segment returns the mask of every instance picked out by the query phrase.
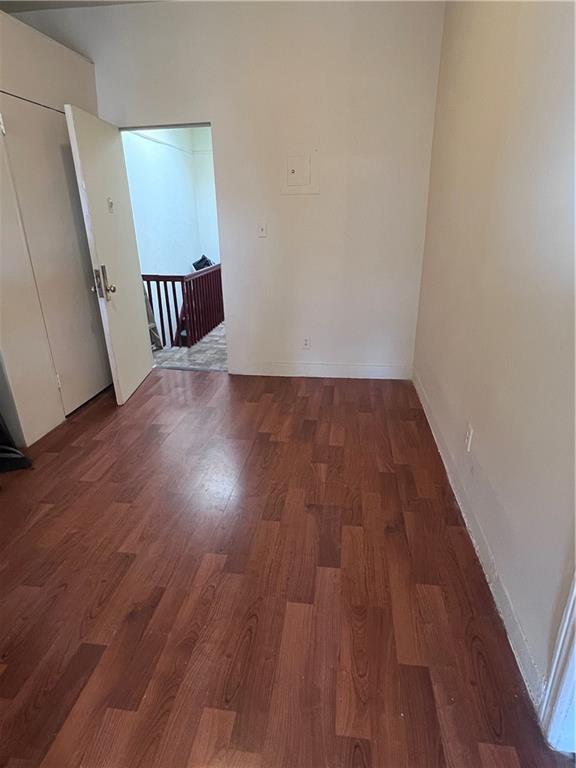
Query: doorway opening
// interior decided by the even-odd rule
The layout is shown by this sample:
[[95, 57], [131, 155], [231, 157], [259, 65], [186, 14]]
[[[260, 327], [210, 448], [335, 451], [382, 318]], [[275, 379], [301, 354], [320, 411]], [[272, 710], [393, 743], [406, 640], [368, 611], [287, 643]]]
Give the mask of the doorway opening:
[[122, 129], [121, 133], [148, 319], [148, 324], [155, 366], [181, 369], [227, 371], [227, 357], [220, 261], [211, 125], [191, 125], [166, 128]]

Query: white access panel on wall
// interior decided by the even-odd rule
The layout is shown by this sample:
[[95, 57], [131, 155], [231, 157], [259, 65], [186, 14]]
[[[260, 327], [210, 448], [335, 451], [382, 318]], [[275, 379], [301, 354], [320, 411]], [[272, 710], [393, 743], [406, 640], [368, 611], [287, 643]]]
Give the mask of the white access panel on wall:
[[292, 147], [286, 154], [282, 169], [281, 194], [288, 195], [304, 195], [319, 194], [320, 190], [319, 183], [319, 148], [301, 147]]
[[[83, 225], [65, 119], [61, 112], [34, 104], [0, 92], [0, 107], [5, 131], [4, 142], [29, 256], [56, 372], [59, 380], [64, 413], [69, 414], [109, 385], [111, 378], [96, 296], [91, 292], [92, 280], [91, 265]], [[29, 310], [22, 307], [22, 314]], [[23, 361], [27, 355], [23, 349]]]
[[117, 402], [123, 405], [152, 369], [153, 360], [146, 313], [143, 287], [121, 136], [118, 128], [74, 106], [65, 105], [65, 110], [88, 241], [99, 297], [99, 303]]

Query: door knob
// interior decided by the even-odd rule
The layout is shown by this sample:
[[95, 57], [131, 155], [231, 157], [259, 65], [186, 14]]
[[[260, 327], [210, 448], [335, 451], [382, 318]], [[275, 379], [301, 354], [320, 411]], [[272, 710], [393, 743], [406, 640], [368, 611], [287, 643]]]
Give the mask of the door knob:
[[107, 291], [110, 293], [115, 293], [117, 289], [115, 284], [110, 284], [112, 285], [107, 286]]

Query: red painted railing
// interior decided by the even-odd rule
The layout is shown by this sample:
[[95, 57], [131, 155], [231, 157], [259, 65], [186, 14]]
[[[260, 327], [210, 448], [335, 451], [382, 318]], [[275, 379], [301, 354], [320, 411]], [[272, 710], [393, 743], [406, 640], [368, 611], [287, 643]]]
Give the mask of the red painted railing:
[[224, 320], [224, 315], [220, 264], [186, 275], [160, 275], [146, 274], [142, 276], [160, 335], [164, 346], [191, 346], [195, 344]]

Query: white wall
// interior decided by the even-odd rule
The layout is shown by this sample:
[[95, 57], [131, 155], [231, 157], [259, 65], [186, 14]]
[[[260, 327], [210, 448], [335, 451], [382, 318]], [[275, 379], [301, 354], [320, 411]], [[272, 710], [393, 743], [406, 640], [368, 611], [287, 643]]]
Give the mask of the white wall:
[[212, 134], [211, 127], [207, 126], [203, 127], [198, 126], [187, 131], [188, 143], [188, 150], [192, 157], [198, 231], [200, 253], [205, 255], [214, 263], [220, 263], [217, 204], [213, 156]]
[[14, 17], [0, 11], [0, 83], [2, 91], [60, 110], [67, 101], [87, 110], [96, 110], [96, 86], [92, 62], [59, 44], [52, 39], [39, 33]]
[[140, 260], [143, 273], [176, 274], [187, 274], [193, 271], [192, 263], [204, 254], [214, 262], [219, 263], [216, 204], [210, 133], [210, 128], [198, 127], [185, 129], [124, 132], [122, 135]]
[[[230, 371], [237, 372], [403, 377], [411, 375], [422, 257], [433, 119], [443, 13], [442, 3], [156, 3], [33, 12], [20, 17], [95, 60], [100, 115], [121, 126], [210, 122], [212, 127]], [[298, 147], [320, 149], [320, 195], [280, 195], [285, 156]], [[268, 238], [256, 237], [259, 223], [267, 223]], [[312, 339], [311, 351], [301, 349], [305, 335]]]
[[[423, 277], [415, 360], [416, 380], [450, 474], [534, 699], [538, 703], [548, 678], [555, 639], [574, 564], [574, 182], [573, 6], [564, 3], [449, 3], [447, 7], [436, 120]], [[465, 452], [464, 440], [468, 421], [475, 428], [470, 455]]]
[[200, 257], [198, 239], [195, 193], [192, 177], [192, 159], [184, 150], [171, 143], [169, 137], [155, 136], [155, 131], [146, 133], [124, 132], [122, 136], [140, 262], [143, 273], [176, 274], [187, 274], [192, 271], [192, 261]]

